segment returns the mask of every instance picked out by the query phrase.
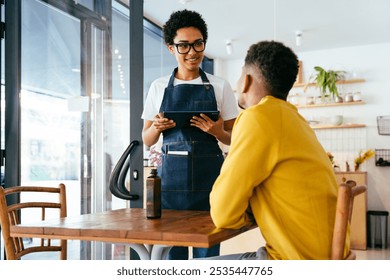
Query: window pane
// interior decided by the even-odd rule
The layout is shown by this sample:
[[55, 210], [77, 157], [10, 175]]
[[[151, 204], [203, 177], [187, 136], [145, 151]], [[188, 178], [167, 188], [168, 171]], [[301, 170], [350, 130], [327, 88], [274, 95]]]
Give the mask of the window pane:
[[92, 11], [94, 11], [94, 4], [95, 0], [78, 0], [74, 2], [76, 2], [76, 3], [81, 5], [91, 10]]

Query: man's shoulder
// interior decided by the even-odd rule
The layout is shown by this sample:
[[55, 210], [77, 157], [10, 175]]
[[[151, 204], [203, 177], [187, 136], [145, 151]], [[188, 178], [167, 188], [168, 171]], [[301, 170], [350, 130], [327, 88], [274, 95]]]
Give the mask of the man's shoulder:
[[[252, 125], [261, 123], [263, 120], [267, 120], [272, 119], [278, 109], [271, 105], [265, 104], [263, 102], [259, 102], [258, 104], [251, 106], [240, 112], [239, 116], [237, 118], [238, 121], [242, 123], [247, 123]], [[268, 123], [268, 121], [265, 122]]]

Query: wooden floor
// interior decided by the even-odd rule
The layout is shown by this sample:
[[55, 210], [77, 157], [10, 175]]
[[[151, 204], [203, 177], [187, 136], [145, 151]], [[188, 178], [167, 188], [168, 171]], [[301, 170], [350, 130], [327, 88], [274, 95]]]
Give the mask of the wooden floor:
[[357, 260], [390, 260], [390, 248], [384, 249], [377, 248], [373, 249], [370, 248], [366, 250], [354, 250]]

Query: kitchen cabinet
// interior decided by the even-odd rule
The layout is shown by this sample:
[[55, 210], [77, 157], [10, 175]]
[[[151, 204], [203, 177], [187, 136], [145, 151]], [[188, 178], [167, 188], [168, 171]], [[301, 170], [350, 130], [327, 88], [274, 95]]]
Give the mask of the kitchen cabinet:
[[[354, 203], [351, 224], [351, 231], [350, 235], [351, 245], [351, 249], [360, 250], [367, 250], [367, 233], [366, 224], [367, 202], [367, 192], [363, 193], [354, 198]], [[337, 183], [340, 184], [347, 180], [353, 180], [359, 185], [363, 185], [367, 186], [367, 172], [336, 172]]]

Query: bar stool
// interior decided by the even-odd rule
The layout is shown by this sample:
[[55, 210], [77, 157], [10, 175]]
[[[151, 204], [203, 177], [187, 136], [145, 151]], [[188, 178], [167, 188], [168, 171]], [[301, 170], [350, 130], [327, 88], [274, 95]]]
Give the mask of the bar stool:
[[[369, 247], [373, 248], [377, 245], [381, 247], [383, 249], [387, 248], [387, 240], [388, 222], [388, 218], [389, 212], [387, 211], [367, 211], [368, 243]], [[380, 242], [379, 244], [376, 242], [376, 238], [379, 234], [380, 238]]]

